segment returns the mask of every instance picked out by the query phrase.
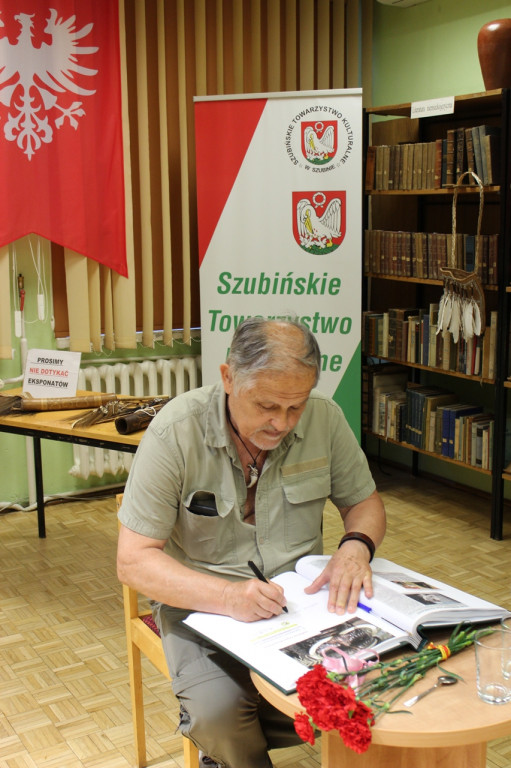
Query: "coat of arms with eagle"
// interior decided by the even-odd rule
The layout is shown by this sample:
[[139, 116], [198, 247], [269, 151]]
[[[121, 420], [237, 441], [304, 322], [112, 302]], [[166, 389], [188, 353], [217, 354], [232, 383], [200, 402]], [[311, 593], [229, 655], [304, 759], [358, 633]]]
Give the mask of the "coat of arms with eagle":
[[56, 9], [50, 9], [43, 29], [45, 36], [40, 45], [34, 45], [34, 14], [18, 13], [14, 17], [19, 29], [17, 37], [13, 42], [6, 33], [4, 19], [0, 17], [0, 46], [0, 104], [6, 108], [7, 116], [3, 128], [5, 139], [16, 144], [29, 160], [42, 145], [52, 141], [55, 128], [60, 129], [67, 119], [73, 128], [78, 128], [78, 119], [85, 114], [82, 101], [73, 101], [65, 106], [62, 102], [63, 95], [92, 96], [96, 91], [77, 84], [76, 77], [97, 75], [97, 70], [84, 66], [82, 57], [98, 52], [97, 46], [81, 45], [81, 41], [91, 32], [94, 24], [88, 23], [78, 30], [75, 25], [76, 17], [72, 16], [67, 19], [59, 18]]

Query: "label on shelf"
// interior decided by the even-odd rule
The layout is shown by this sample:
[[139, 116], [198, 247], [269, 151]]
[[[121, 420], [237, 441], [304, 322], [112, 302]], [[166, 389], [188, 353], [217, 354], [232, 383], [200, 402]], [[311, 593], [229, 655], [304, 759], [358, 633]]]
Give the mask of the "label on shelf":
[[445, 114], [450, 114], [454, 113], [454, 109], [455, 97], [453, 96], [443, 98], [412, 102], [410, 118], [421, 118]]

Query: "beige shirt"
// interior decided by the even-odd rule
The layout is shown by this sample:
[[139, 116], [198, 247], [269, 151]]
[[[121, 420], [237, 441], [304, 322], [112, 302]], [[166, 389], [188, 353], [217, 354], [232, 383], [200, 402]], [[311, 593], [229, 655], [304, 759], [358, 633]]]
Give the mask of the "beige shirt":
[[221, 384], [190, 391], [169, 402], [151, 422], [136, 453], [125, 490], [119, 519], [126, 527], [145, 536], [167, 541], [165, 549], [171, 555], [195, 570], [220, 574], [234, 579], [253, 576], [246, 562], [253, 560], [268, 577], [293, 568], [296, 561], [304, 555], [322, 553], [321, 521], [325, 502], [329, 497], [338, 507], [352, 506], [368, 497], [376, 488], [366, 459], [341, 410], [332, 400], [314, 390], [296, 427], [277, 448], [269, 452], [257, 483], [255, 526], [242, 521], [247, 489], [237, 453], [229, 432], [225, 414], [225, 394]]

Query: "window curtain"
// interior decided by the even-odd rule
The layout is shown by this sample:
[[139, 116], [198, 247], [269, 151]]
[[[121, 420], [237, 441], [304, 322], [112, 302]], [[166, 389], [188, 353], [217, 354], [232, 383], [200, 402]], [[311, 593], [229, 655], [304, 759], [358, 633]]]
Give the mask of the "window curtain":
[[[58, 263], [66, 273], [62, 283], [65, 323], [60, 335], [69, 334], [71, 350], [84, 352], [136, 348], [138, 330], [144, 346], [154, 346], [155, 331], [163, 331], [163, 344], [172, 346], [174, 330], [179, 329], [183, 341], [189, 344], [200, 321], [196, 217], [193, 96], [364, 87], [365, 102], [370, 105], [372, 16], [372, 0], [119, 0], [125, 165], [128, 279], [74, 252], [54, 247], [53, 270]], [[0, 300], [0, 356], [11, 346], [9, 318], [1, 308], [9, 305], [8, 280], [3, 280], [6, 258], [0, 249], [0, 292], [8, 290]]]

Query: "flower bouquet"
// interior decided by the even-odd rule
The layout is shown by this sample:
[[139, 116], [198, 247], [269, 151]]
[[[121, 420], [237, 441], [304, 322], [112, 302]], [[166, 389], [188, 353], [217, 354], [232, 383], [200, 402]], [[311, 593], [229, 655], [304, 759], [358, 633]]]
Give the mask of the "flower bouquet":
[[[445, 645], [429, 644], [413, 654], [384, 662], [379, 660], [367, 661], [347, 656], [342, 659], [343, 671], [339, 671], [339, 659], [335, 660], [336, 671], [328, 671], [329, 660], [325, 660], [324, 665], [317, 665], [298, 679], [297, 684], [298, 699], [306, 711], [295, 715], [295, 730], [302, 740], [314, 745], [316, 729], [324, 731], [337, 730], [345, 745], [358, 753], [366, 752], [371, 742], [371, 727], [379, 716], [389, 711], [398, 698], [425, 675], [431, 667], [440, 667], [440, 663], [472, 644], [477, 629], [463, 624], [457, 626]], [[489, 627], [488, 633], [494, 631]]]

